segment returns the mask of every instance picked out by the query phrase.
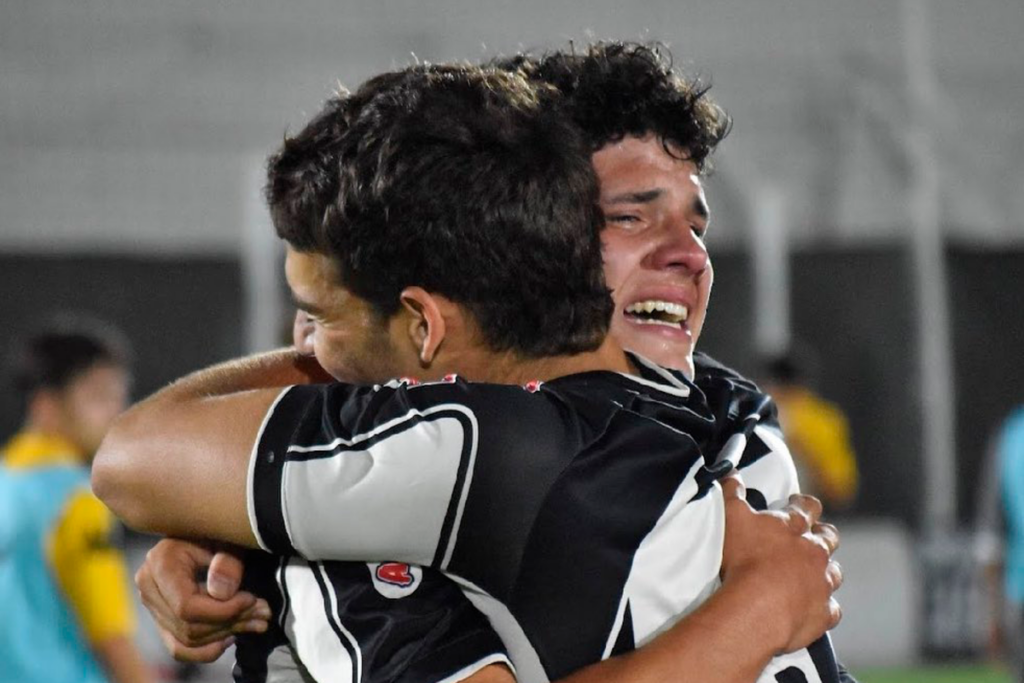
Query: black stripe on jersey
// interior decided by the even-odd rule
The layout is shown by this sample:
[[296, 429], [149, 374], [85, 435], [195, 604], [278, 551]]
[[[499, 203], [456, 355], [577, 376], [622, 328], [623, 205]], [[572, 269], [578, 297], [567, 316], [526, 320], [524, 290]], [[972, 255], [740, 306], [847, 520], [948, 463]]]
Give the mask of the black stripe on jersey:
[[[553, 681], [598, 659], [604, 651], [615, 622], [635, 550], [657, 522], [681, 483], [703, 457], [693, 440], [670, 429], [636, 429], [636, 425], [651, 418], [625, 409], [613, 415], [602, 436], [574, 458], [550, 490], [533, 526], [520, 566], [519, 578], [508, 603], [533, 644], [547, 673]], [[564, 625], [564, 615], [570, 615], [576, 627], [568, 630]], [[631, 476], [635, 467], [646, 474], [642, 478]], [[607, 530], [598, 538], [592, 533], [595, 527]]]
[[704, 466], [696, 473], [695, 478], [698, 484], [698, 492], [691, 498], [691, 502], [703, 498], [713, 487], [714, 483], [723, 478], [731, 472], [733, 468], [732, 464], [727, 461], [723, 461], [710, 466]]
[[[456, 418], [463, 427], [465, 435], [473, 437], [473, 428], [466, 415], [467, 408], [445, 410], [442, 405], [427, 414], [413, 412], [397, 423], [371, 436], [364, 438], [364, 435], [356, 434], [347, 440], [355, 443], [341, 443], [331, 448], [304, 447], [300, 450], [291, 449], [286, 451], [285, 459], [297, 462], [332, 458], [347, 452], [365, 451], [378, 443], [422, 424], [446, 418]], [[473, 441], [468, 437], [464, 442], [464, 451], [467, 445]]]
[[253, 466], [252, 492], [257, 530], [265, 548], [275, 553], [283, 555], [293, 555], [297, 553], [292, 545], [283, 521], [284, 517], [282, 501], [283, 492], [282, 481], [284, 461], [293, 435], [290, 429], [269, 429], [270, 423], [298, 425], [309, 406], [308, 397], [296, 387], [282, 395], [274, 407], [258, 443]]
[[771, 448], [757, 433], [752, 431], [748, 439], [747, 445], [738, 464], [738, 468], [742, 469], [751, 465], [772, 452]]
[[625, 608], [621, 627], [610, 655], [612, 657], [632, 651], [636, 649], [635, 637], [633, 629], [633, 621], [631, 607], [628, 599]]
[[839, 666], [836, 660], [834, 651], [827, 633], [806, 648], [823, 683], [839, 683], [842, 679]]
[[774, 675], [777, 683], [808, 683], [807, 677], [801, 670], [796, 667], [790, 667]]
[[325, 615], [333, 631], [348, 654], [352, 664], [352, 683], [359, 683], [360, 673], [357, 662], [359, 657], [353, 646], [349, 641], [335, 617], [329, 588], [322, 574], [322, 563], [316, 562], [308, 562], [309, 566], [317, 581], [322, 595]]

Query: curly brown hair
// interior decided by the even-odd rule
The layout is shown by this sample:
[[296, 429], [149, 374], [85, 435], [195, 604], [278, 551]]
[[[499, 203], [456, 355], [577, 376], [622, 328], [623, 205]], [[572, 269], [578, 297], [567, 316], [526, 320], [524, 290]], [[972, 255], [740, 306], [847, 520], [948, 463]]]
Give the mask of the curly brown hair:
[[534, 81], [554, 85], [565, 98], [564, 104], [594, 151], [628, 136], [656, 135], [670, 154], [677, 156], [681, 153], [702, 172], [708, 171], [708, 158], [729, 131], [732, 123], [729, 115], [707, 95], [710, 85], [696, 78], [688, 78], [674, 70], [671, 54], [666, 47], [658, 43], [645, 44], [609, 41], [594, 43], [580, 53], [571, 45], [569, 50], [544, 53], [538, 58], [525, 53], [492, 61], [493, 66], [519, 72]]

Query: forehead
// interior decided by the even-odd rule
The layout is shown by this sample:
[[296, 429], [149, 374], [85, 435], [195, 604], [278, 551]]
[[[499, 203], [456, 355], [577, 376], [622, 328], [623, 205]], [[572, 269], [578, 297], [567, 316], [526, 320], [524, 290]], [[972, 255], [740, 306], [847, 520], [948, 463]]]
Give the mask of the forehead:
[[286, 248], [285, 269], [285, 276], [290, 289], [300, 299], [316, 300], [326, 296], [338, 287], [337, 272], [337, 267], [333, 260], [323, 255], [312, 252], [304, 252], [298, 251], [289, 246]]
[[684, 150], [675, 155], [669, 154], [662, 142], [652, 135], [641, 138], [629, 136], [605, 146], [593, 154], [592, 161], [600, 182], [602, 199], [626, 189], [638, 189], [642, 185], [692, 191], [703, 195], [703, 188], [700, 175], [696, 166], [692, 161], [686, 160]]
[[82, 390], [87, 391], [126, 388], [129, 381], [128, 370], [118, 365], [109, 362], [103, 361], [92, 365], [79, 373], [71, 380], [65, 388], [67, 390]]

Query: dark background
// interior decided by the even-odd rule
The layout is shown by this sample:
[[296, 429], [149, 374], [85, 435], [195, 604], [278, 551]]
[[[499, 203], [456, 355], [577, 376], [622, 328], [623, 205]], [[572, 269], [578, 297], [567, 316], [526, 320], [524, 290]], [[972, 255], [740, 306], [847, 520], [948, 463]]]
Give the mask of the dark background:
[[[902, 251], [874, 247], [858, 249], [801, 249], [792, 254], [792, 334], [818, 353], [818, 392], [844, 409], [849, 420], [863, 478], [854, 514], [897, 517], [916, 527], [921, 507], [921, 442], [910, 258]], [[0, 322], [0, 351], [6, 360], [14, 340], [55, 311], [85, 311], [119, 325], [131, 339], [136, 353], [134, 397], [142, 397], [186, 372], [242, 353], [242, 278], [238, 261], [230, 258], [170, 259], [103, 256], [47, 256], [0, 255]], [[1024, 326], [1021, 301], [1024, 296], [1024, 251], [988, 250], [951, 245], [947, 249], [956, 397], [959, 513], [962, 522], [973, 516], [976, 483], [987, 443], [997, 425], [1016, 404], [1024, 402]], [[753, 325], [752, 270], [747, 252], [715, 250], [716, 283], [701, 349], [755, 378], [759, 365], [750, 331]], [[0, 433], [5, 437], [17, 428], [21, 411], [6, 382], [0, 397]]]

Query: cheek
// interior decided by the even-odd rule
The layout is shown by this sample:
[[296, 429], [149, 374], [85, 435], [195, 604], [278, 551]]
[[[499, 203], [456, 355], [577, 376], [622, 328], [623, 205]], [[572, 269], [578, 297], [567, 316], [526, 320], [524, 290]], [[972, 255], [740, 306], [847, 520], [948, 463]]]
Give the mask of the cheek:
[[618, 292], [627, 280], [636, 259], [624, 240], [614, 237], [606, 237], [603, 242], [604, 275], [606, 284], [613, 293], [613, 298], [617, 297]]
[[700, 281], [700, 309], [697, 313], [696, 325], [693, 331], [695, 336], [699, 334], [703, 326], [705, 320], [714, 279], [714, 272], [710, 260], [707, 267]]

